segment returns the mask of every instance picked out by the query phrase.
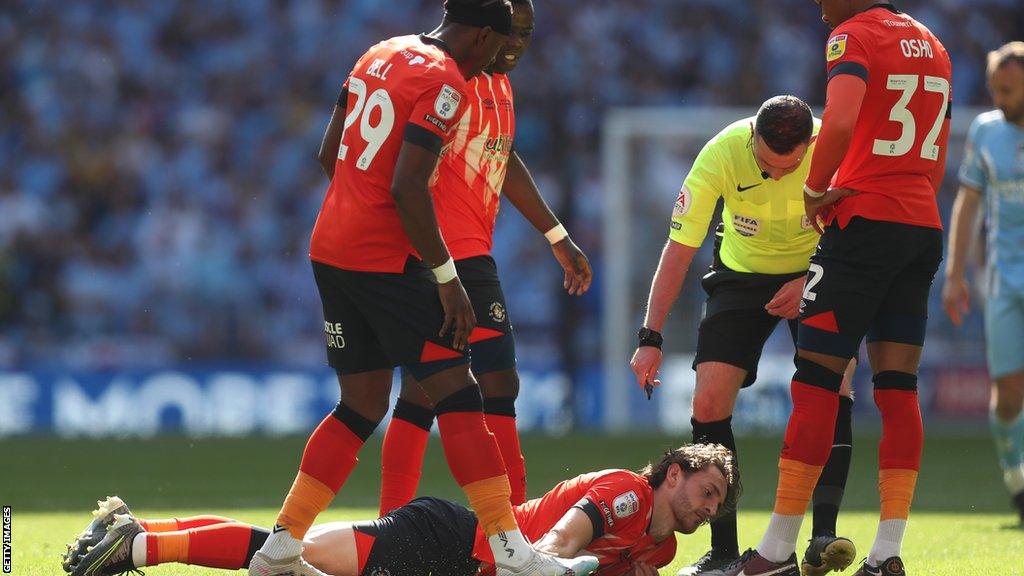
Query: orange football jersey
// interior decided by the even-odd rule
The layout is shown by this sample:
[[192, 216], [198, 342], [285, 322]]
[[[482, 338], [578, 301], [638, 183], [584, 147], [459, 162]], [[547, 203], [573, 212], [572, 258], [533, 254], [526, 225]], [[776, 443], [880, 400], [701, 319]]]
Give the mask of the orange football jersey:
[[489, 254], [492, 246], [494, 227], [515, 132], [515, 118], [512, 88], [507, 75], [482, 73], [469, 81], [466, 88], [467, 108], [456, 126], [450, 147], [443, 156], [433, 182], [434, 200], [442, 234], [453, 258], [457, 260]]
[[433, 38], [412, 35], [388, 39], [372, 47], [360, 58], [345, 84], [348, 92], [345, 122], [334, 173], [312, 233], [310, 255], [312, 260], [347, 270], [379, 272], [401, 272], [414, 250], [401, 224], [391, 189], [398, 154], [405, 140], [438, 145], [438, 150], [449, 141], [465, 104], [465, 81], [443, 42]]
[[[514, 512], [522, 533], [529, 541], [536, 541], [549, 531], [566, 512], [578, 504], [591, 503], [602, 516], [603, 522], [600, 531], [581, 554], [591, 554], [598, 558], [601, 567], [595, 574], [602, 576], [616, 576], [632, 570], [632, 563], [640, 560], [658, 568], [669, 564], [675, 555], [676, 541], [673, 536], [657, 544], [647, 533], [653, 511], [653, 491], [645, 477], [630, 471], [613, 469], [586, 474], [561, 482], [543, 496], [515, 507]], [[474, 557], [493, 567], [493, 555], [482, 532], [478, 527]]]
[[940, 148], [948, 144], [941, 138], [943, 125], [950, 112], [951, 61], [943, 45], [926, 27], [907, 15], [883, 4], [863, 12], [836, 27], [825, 46], [829, 79], [839, 74], [853, 74], [866, 80], [867, 89], [848, 152], [834, 177], [832, 187], [856, 189], [861, 194], [843, 199], [833, 211], [843, 227], [854, 215], [878, 220], [941, 228], [932, 175], [940, 158]]

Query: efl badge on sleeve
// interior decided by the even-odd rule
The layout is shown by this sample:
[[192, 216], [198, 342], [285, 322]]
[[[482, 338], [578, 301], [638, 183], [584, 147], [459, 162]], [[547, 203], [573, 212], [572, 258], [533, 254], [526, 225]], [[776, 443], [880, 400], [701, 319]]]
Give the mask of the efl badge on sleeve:
[[442, 118], [446, 120], [451, 120], [455, 115], [461, 101], [462, 96], [456, 89], [444, 83], [435, 101], [435, 112]]
[[826, 56], [827, 61], [830, 62], [834, 61], [845, 55], [848, 37], [846, 34], [840, 34], [829, 39], [827, 43]]
[[638, 495], [633, 491], [629, 491], [616, 497], [613, 502], [613, 509], [615, 517], [620, 518], [625, 518], [639, 511], [640, 505]]

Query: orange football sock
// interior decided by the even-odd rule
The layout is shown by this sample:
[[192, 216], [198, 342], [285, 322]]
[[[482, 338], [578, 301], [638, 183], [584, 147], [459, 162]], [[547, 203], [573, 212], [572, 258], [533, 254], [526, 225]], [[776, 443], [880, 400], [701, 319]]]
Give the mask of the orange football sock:
[[918, 471], [902, 469], [881, 469], [879, 473], [879, 488], [881, 504], [881, 510], [880, 521], [893, 519], [904, 520], [909, 518], [909, 513], [915, 490]]
[[525, 460], [522, 454], [515, 416], [500, 415], [487, 412], [485, 418], [487, 427], [493, 434], [497, 442], [506, 470], [511, 490], [510, 502], [514, 505], [521, 504], [526, 501], [526, 491], [527, 483], [526, 479]]
[[779, 472], [778, 485], [774, 513], [782, 515], [803, 515], [813, 494], [814, 488], [821, 473], [823, 466], [814, 466], [793, 460], [779, 459]]
[[197, 516], [182, 518], [147, 520], [138, 519], [137, 520], [146, 532], [156, 533], [177, 531], [225, 523], [233, 523], [237, 521], [230, 518], [212, 515]]
[[497, 443], [485, 424], [479, 388], [473, 384], [437, 402], [435, 409], [441, 438], [447, 461], [455, 479], [465, 492], [486, 536], [490, 536], [500, 532], [518, 529], [509, 500], [511, 492]]
[[357, 463], [357, 453], [377, 425], [340, 403], [337, 408], [323, 420], [310, 437], [305, 448], [298, 473], [276, 521], [277, 525], [287, 528], [292, 537], [301, 540], [320, 512], [326, 509]]
[[429, 409], [410, 403], [400, 398], [397, 403], [383, 441], [382, 450], [380, 504], [379, 515], [383, 516], [389, 512], [411, 501], [415, 496], [421, 475], [423, 459], [429, 438], [429, 431], [433, 421], [433, 412]]
[[907, 520], [913, 499], [923, 446], [923, 426], [916, 387], [917, 375], [894, 372], [882, 372], [874, 376], [875, 388], [873, 395], [882, 417], [883, 431], [879, 447], [879, 488], [881, 504], [881, 520]]
[[146, 535], [146, 564], [151, 565], [174, 562], [217, 568], [238, 570], [247, 566], [253, 554], [265, 540], [266, 532], [246, 524], [235, 522], [231, 523], [219, 523], [191, 529], [164, 533], [150, 533]]
[[160, 564], [173, 562], [188, 563], [189, 541], [189, 531], [172, 531], [174, 532], [150, 533], [146, 535], [146, 564], [150, 566]]

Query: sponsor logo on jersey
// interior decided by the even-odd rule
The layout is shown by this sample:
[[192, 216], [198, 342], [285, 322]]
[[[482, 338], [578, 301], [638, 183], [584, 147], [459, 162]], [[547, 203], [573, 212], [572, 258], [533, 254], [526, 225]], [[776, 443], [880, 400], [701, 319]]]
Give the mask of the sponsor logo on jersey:
[[495, 154], [503, 154], [507, 156], [511, 152], [513, 141], [513, 137], [507, 134], [496, 137], [488, 137], [484, 146], [485, 151]]
[[434, 125], [439, 128], [442, 132], [447, 133], [450, 129], [447, 123], [436, 117], [430, 114], [424, 114], [424, 120]]
[[507, 316], [506, 311], [501, 302], [495, 302], [490, 305], [489, 310], [489, 316], [494, 322], [501, 323], [505, 321]]
[[613, 506], [614, 516], [621, 519], [628, 517], [639, 511], [640, 505], [638, 496], [633, 490], [620, 495], [614, 499]]
[[449, 85], [444, 84], [441, 89], [435, 101], [435, 111], [441, 119], [448, 120], [453, 119], [458, 109], [462, 96], [457, 90]]
[[680, 217], [687, 214], [692, 204], [692, 199], [691, 192], [685, 187], [683, 187], [680, 192], [674, 205], [673, 212], [673, 217]]
[[331, 322], [325, 321], [324, 326], [325, 333], [327, 340], [327, 347], [332, 348], [343, 349], [345, 346], [345, 340], [343, 336], [342, 324], [338, 322]]
[[759, 232], [760, 226], [760, 222], [755, 218], [734, 214], [733, 217], [733, 226], [737, 233], [745, 237], [750, 237], [754, 236]]
[[846, 52], [848, 36], [847, 34], [840, 34], [829, 39], [827, 43], [826, 54], [826, 58], [829, 63], [842, 57]]
[[614, 518], [612, 513], [610, 509], [606, 503], [602, 500], [599, 501], [599, 506], [609, 528], [614, 526]]

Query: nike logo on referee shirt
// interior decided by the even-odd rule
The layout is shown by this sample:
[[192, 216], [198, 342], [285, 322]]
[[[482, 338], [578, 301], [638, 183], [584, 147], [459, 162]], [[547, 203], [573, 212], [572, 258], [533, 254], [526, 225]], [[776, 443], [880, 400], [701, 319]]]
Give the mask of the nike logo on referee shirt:
[[738, 184], [736, 188], [737, 192], [743, 192], [745, 191], [761, 185], [762, 183], [757, 183], [757, 184], [749, 186], [744, 187], [739, 185]]

